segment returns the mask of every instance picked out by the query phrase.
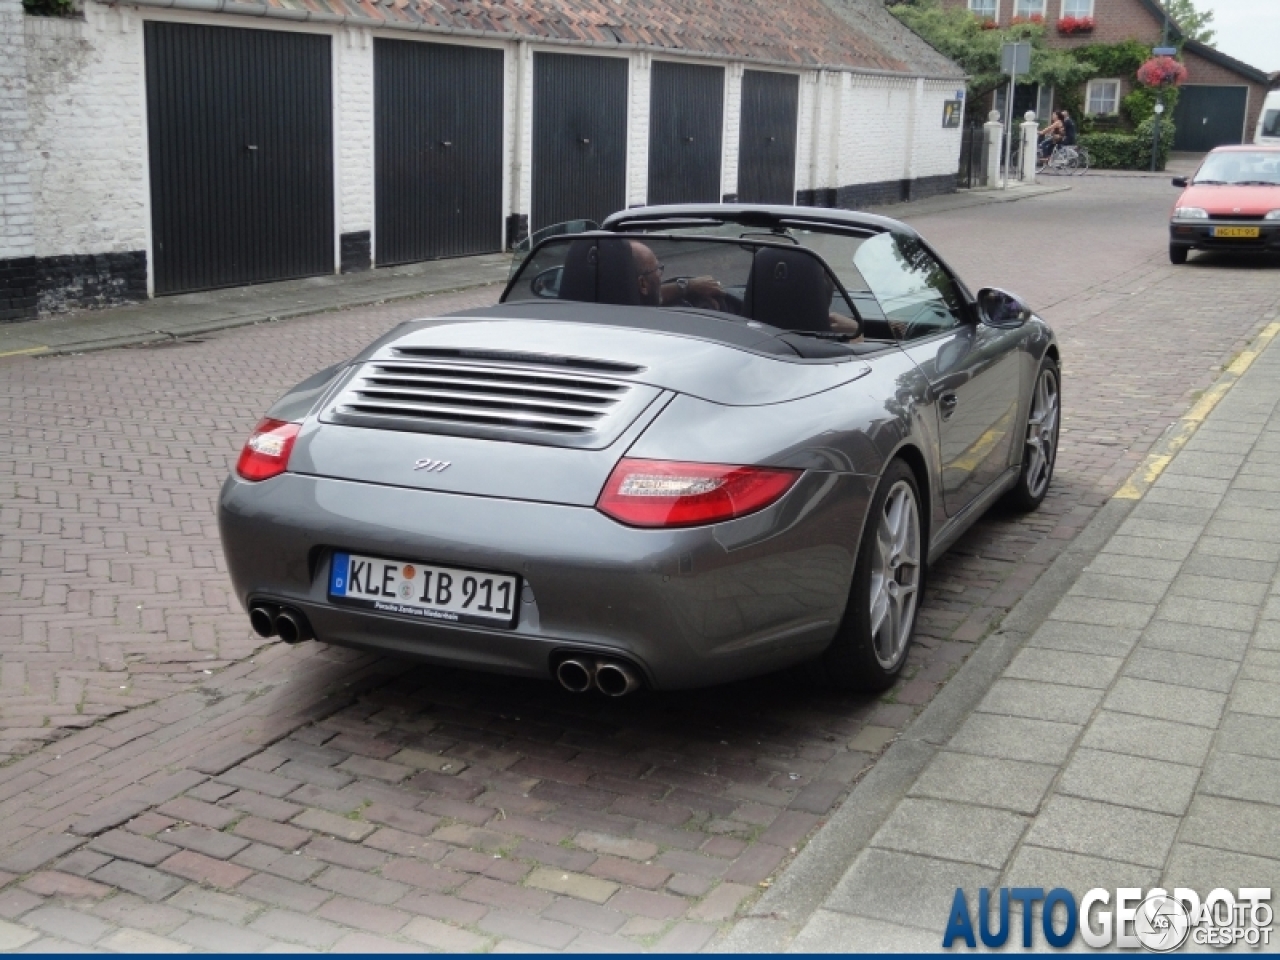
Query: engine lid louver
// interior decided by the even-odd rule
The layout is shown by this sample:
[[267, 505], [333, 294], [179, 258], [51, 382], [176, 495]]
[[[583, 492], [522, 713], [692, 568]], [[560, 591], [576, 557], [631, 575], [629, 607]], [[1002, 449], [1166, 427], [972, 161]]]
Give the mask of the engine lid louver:
[[499, 439], [520, 442], [593, 448], [605, 446], [632, 422], [661, 391], [649, 386], [582, 374], [578, 366], [547, 369], [551, 365], [426, 360], [374, 361], [362, 366], [321, 416], [322, 421], [363, 427]]

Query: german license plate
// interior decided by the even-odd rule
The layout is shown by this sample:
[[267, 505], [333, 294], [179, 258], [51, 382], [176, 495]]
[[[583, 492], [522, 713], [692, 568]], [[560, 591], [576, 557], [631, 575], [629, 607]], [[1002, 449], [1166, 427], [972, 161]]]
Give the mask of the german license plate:
[[333, 601], [383, 612], [449, 623], [467, 623], [509, 627], [514, 625], [519, 590], [517, 577], [421, 563], [398, 561], [339, 552], [333, 555], [328, 595]]
[[1213, 230], [1213, 236], [1217, 238], [1258, 238], [1260, 235], [1260, 228], [1256, 227], [1215, 227]]

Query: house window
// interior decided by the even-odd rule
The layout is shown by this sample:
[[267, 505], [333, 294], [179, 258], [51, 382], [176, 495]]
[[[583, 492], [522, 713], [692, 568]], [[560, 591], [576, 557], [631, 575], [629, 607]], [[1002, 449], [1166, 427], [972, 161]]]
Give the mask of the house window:
[[1091, 18], [1094, 14], [1094, 4], [1093, 0], [1062, 0], [1062, 18]]
[[969, 9], [975, 16], [983, 20], [987, 20], [994, 21], [998, 20], [998, 0], [969, 0]]
[[1118, 113], [1120, 81], [1116, 79], [1108, 80], [1091, 80], [1088, 85], [1087, 100], [1087, 112], [1092, 115], [1109, 115]]
[[1035, 16], [1043, 17], [1045, 10], [1046, 0], [1015, 0], [1014, 17], [1028, 18]]

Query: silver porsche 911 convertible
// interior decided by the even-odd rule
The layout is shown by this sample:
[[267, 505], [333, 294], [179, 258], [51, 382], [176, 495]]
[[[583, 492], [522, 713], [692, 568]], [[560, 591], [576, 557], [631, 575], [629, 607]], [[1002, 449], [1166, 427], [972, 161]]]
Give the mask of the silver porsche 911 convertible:
[[257, 634], [293, 643], [310, 639], [410, 656], [438, 664], [554, 679], [567, 689], [620, 696], [639, 688], [666, 690], [720, 683], [811, 660], [832, 683], [873, 692], [891, 685], [906, 661], [927, 567], [998, 498], [1029, 511], [1046, 495], [1054, 467], [1060, 408], [1059, 350], [1050, 328], [1007, 292], [985, 288], [974, 295], [911, 228], [890, 219], [827, 209], [710, 205], [633, 208], [581, 232], [555, 231], [525, 253], [497, 306], [401, 324], [354, 359], [305, 380], [277, 402], [252, 434], [221, 494], [218, 518], [231, 577]]

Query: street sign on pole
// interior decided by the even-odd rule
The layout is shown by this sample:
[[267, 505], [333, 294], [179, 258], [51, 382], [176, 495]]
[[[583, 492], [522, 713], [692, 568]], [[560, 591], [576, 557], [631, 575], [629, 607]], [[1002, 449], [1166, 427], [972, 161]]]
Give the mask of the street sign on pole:
[[1173, 47], [1155, 47], [1152, 52], [1154, 56], [1175, 56], [1177, 53], [1177, 48]]
[[1012, 118], [1015, 78], [1030, 72], [1031, 46], [1029, 42], [1003, 44], [1001, 54], [1002, 72], [1009, 76], [1009, 83], [1006, 99], [1004, 166], [1005, 171], [1003, 188], [1007, 188], [1009, 177], [1009, 168], [1012, 139]]

